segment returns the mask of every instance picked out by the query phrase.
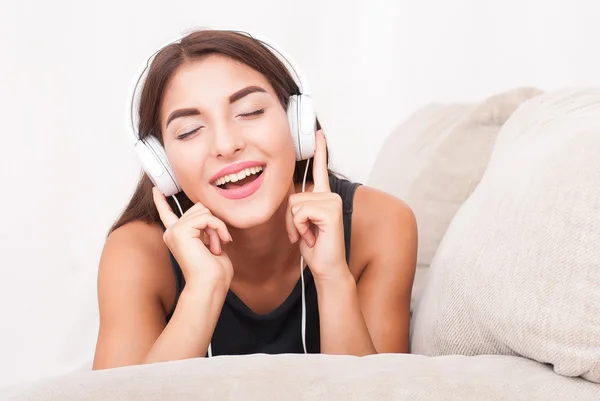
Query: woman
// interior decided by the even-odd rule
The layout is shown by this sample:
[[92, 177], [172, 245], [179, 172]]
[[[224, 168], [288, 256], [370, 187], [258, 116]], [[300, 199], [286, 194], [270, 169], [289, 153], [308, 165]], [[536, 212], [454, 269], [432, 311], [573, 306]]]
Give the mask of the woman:
[[286, 112], [290, 95], [298, 94], [299, 86], [279, 58], [259, 41], [237, 32], [200, 30], [161, 50], [154, 58], [140, 96], [139, 131], [159, 138], [182, 191], [176, 195], [176, 204], [155, 188], [145, 174], [124, 213], [111, 229], [100, 260], [98, 283], [100, 325], [93, 368], [99, 369], [212, 355], [262, 353], [316, 353], [360, 355], [408, 352], [410, 298], [416, 262], [417, 230], [414, 215], [404, 203], [382, 192], [343, 179], [328, 170], [326, 142], [317, 120], [315, 137], [316, 149], [312, 160], [297, 160]]

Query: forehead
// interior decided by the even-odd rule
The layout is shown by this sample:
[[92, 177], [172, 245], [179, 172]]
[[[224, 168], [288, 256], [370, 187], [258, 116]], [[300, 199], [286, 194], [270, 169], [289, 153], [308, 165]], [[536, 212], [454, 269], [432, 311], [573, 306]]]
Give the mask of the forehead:
[[264, 76], [257, 71], [242, 63], [222, 55], [210, 55], [200, 59], [187, 62], [178, 68], [167, 84], [163, 97], [163, 110], [181, 107], [189, 107], [197, 103], [224, 104], [228, 102], [229, 95], [249, 85], [257, 85], [262, 87], [270, 93], [274, 93], [272, 87]]

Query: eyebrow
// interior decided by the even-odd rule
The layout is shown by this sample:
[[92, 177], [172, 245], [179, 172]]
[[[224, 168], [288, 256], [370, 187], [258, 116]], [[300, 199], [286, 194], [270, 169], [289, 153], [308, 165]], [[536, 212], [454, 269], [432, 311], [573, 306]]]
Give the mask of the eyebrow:
[[247, 87], [242, 89], [236, 92], [229, 97], [229, 103], [231, 104], [252, 93], [259, 92], [261, 92], [266, 93], [267, 91], [261, 87], [257, 86], [249, 86]]
[[191, 116], [200, 114], [199, 110], [194, 108], [188, 108], [184, 109], [179, 109], [172, 112], [169, 116], [167, 120], [166, 127], [168, 127], [169, 123], [175, 119], [183, 117]]
[[[231, 104], [237, 101], [250, 94], [257, 92], [268, 93], [264, 88], [257, 86], [248, 86], [236, 92], [229, 96], [229, 103]], [[192, 116], [201, 114], [199, 110], [194, 108], [186, 108], [184, 109], [179, 109], [172, 112], [169, 116], [167, 120], [166, 126], [168, 127], [169, 123], [178, 118]]]

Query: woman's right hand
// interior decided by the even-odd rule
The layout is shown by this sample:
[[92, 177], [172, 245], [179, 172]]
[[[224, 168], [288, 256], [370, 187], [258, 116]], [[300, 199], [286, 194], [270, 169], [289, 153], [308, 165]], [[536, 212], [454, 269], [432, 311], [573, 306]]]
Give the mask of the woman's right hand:
[[231, 242], [232, 238], [225, 224], [217, 218], [201, 203], [197, 203], [184, 213], [181, 219], [173, 212], [164, 195], [154, 186], [153, 191], [153, 198], [162, 222], [166, 229], [163, 235], [163, 239], [182, 269], [186, 282], [197, 281], [221, 282], [229, 288], [233, 275], [233, 267], [230, 259], [222, 250], [221, 244]]

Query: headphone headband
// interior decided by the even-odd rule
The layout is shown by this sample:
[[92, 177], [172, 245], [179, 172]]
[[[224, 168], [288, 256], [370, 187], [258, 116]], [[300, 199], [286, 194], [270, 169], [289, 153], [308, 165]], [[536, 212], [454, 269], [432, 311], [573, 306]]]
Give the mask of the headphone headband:
[[[259, 42], [265, 47], [283, 63], [299, 88], [301, 95], [310, 96], [310, 90], [305, 76], [299, 66], [291, 56], [284, 51], [271, 40], [267, 39], [256, 34], [251, 34], [245, 31], [229, 30], [221, 30], [224, 31], [237, 33], [245, 35]], [[156, 55], [166, 47], [179, 42], [191, 33], [187, 33], [180, 36], [176, 39], [170, 41], [162, 46], [149, 57], [146, 62], [137, 75], [138, 77], [130, 91], [130, 114], [128, 119], [131, 126], [129, 127], [134, 134], [134, 141], [138, 141], [140, 138], [138, 131], [139, 122], [135, 108], [139, 106], [140, 90], [140, 81], [145, 80], [146, 74]], [[210, 29], [214, 31], [219, 29]]]

